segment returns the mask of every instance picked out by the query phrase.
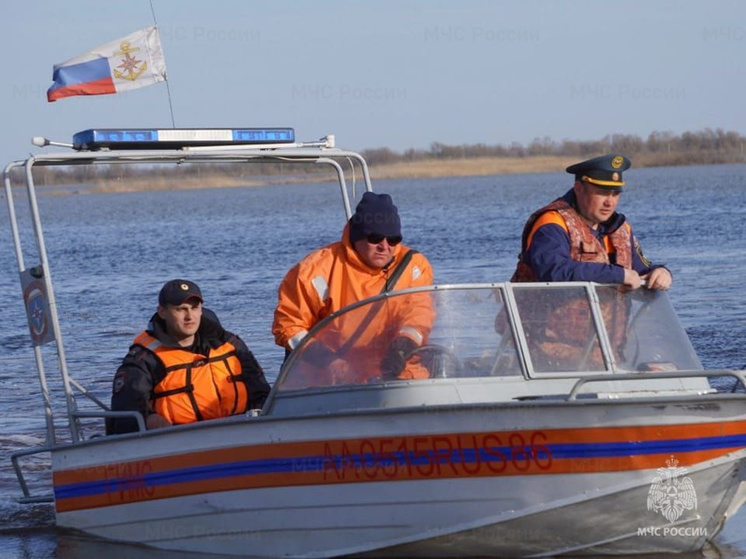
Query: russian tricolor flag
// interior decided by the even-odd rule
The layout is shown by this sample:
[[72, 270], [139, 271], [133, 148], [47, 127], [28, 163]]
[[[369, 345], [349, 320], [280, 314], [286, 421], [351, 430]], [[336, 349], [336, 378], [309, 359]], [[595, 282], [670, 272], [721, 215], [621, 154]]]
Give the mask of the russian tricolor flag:
[[166, 67], [157, 27], [149, 27], [96, 48], [91, 51], [56, 65], [53, 70], [53, 84], [46, 93], [49, 103], [68, 96], [111, 94], [143, 87], [166, 80]]

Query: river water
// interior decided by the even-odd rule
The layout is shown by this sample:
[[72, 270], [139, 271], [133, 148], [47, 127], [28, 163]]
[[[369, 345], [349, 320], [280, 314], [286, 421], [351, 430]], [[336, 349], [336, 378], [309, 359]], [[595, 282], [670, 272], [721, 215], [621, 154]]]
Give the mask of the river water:
[[[216, 311], [225, 327], [243, 336], [273, 381], [284, 352], [273, 344], [270, 329], [277, 287], [285, 272], [309, 251], [338, 239], [345, 221], [336, 183], [302, 185], [110, 194], [40, 195], [39, 202], [69, 373], [99, 398], [108, 402], [112, 376], [134, 336], [142, 330], [155, 307], [158, 290], [165, 280], [183, 276], [200, 283], [207, 306]], [[746, 270], [746, 165], [710, 166], [629, 170], [619, 209], [628, 216], [648, 258], [667, 264], [675, 276], [670, 296], [682, 322], [706, 368], [746, 368], [746, 307], [743, 275]], [[401, 212], [405, 242], [429, 256], [438, 283], [507, 281], [514, 270], [523, 223], [530, 212], [564, 192], [571, 185], [571, 176], [562, 173], [431, 179], [378, 181], [375, 190], [392, 194]], [[174, 559], [185, 555], [98, 543], [54, 528], [52, 505], [20, 505], [16, 500], [21, 495], [9, 457], [11, 452], [44, 443], [44, 419], [7, 216], [0, 218], [4, 232], [0, 234], [0, 410], [0, 559], [117, 557]], [[707, 557], [746, 558], [746, 511], [728, 523], [716, 546], [705, 551]], [[49, 481], [49, 461], [43, 455], [28, 461], [26, 472], [32, 489], [43, 493]], [[36, 265], [23, 193], [17, 192], [17, 206], [27, 248], [26, 266]], [[60, 395], [53, 351], [46, 345], [43, 351], [53, 393]]]

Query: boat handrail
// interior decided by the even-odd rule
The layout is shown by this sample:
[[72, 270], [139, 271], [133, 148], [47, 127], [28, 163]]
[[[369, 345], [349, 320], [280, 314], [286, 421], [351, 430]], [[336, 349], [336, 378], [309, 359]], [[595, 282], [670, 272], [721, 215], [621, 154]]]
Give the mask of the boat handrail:
[[586, 384], [598, 382], [623, 381], [641, 381], [650, 380], [690, 378], [707, 377], [707, 378], [728, 376], [736, 379], [739, 384], [746, 389], [746, 378], [743, 371], [727, 370], [717, 370], [679, 371], [655, 372], [616, 373], [611, 379], [608, 375], [596, 375], [584, 377], [577, 380], [566, 398], [566, 401], [575, 401], [581, 389]]
[[[361, 168], [365, 191], [372, 191], [369, 169], [363, 156], [355, 152], [337, 148], [331, 135], [316, 142], [233, 146], [222, 145], [195, 147], [184, 147], [180, 149], [127, 149], [55, 152], [34, 154], [23, 160], [10, 162], [4, 169], [3, 178], [14, 244], [23, 291], [26, 287], [24, 281], [38, 285], [45, 301], [49, 328], [45, 335], [35, 338], [32, 331], [32, 342], [44, 406], [47, 438], [46, 443], [49, 447], [56, 445], [55, 420], [40, 346], [53, 341], [56, 345], [59, 366], [67, 408], [67, 416], [71, 439], [75, 442], [81, 439], [79, 418], [91, 416], [78, 412], [73, 387], [78, 389], [105, 411], [108, 407], [69, 375], [57, 312], [57, 306], [38, 207], [36, 189], [32, 171], [34, 167], [104, 164], [193, 163], [242, 163], [275, 161], [329, 165], [334, 169], [341, 194], [346, 219], [352, 216], [352, 203], [356, 198], [356, 165]], [[11, 172], [18, 169], [25, 171], [19, 185], [27, 191], [38, 260], [29, 265], [25, 262], [19, 231], [11, 180]], [[72, 145], [42, 139], [34, 145], [72, 147]], [[344, 161], [349, 162], [351, 182], [349, 188], [343, 166]]]
[[[23, 497], [17, 500], [23, 504], [53, 502], [54, 499], [52, 495], [39, 495], [35, 496], [31, 494], [25, 479], [19, 459], [24, 457], [53, 451], [60, 446], [55, 442], [51, 442], [53, 443], [12, 452], [11, 456], [11, 460], [17, 479], [23, 493]], [[143, 416], [139, 411], [112, 411], [105, 409], [104, 411], [96, 412], [87, 412], [75, 411], [72, 414], [75, 419], [86, 418], [131, 418], [136, 421], [138, 432], [144, 432], [147, 430]], [[79, 439], [72, 442], [72, 444], [77, 444], [83, 439]], [[94, 397], [94, 401], [99, 402]]]
[[19, 483], [21, 487], [24, 496], [18, 501], [24, 504], [31, 503], [38, 503], [53, 502], [53, 495], [48, 495], [32, 496], [24, 477], [22, 470], [18, 461], [21, 457], [50, 452], [57, 446], [48, 444], [42, 446], [16, 451], [11, 454], [11, 461]]
[[110, 411], [108, 406], [77, 381], [74, 378], [70, 377], [70, 381], [71, 385], [78, 389], [82, 395], [86, 397], [97, 405], [103, 410]]
[[73, 415], [77, 418], [134, 418], [138, 426], [137, 432], [143, 432], [147, 430], [143, 416], [139, 411], [115, 411], [105, 410], [103, 411], [84, 411], [86, 412], [76, 411]]

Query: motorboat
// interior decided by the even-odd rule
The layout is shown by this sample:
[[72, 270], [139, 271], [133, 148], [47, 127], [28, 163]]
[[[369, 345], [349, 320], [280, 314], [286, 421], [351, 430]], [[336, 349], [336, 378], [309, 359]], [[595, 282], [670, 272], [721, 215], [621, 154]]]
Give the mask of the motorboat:
[[[47, 444], [15, 453], [12, 458], [25, 503], [53, 500], [57, 525], [98, 537], [166, 549], [246, 557], [452, 557], [653, 554], [697, 551], [712, 541], [742, 504], [746, 493], [746, 378], [741, 370], [704, 370], [665, 292], [581, 282], [450, 284], [386, 292], [341, 310], [317, 324], [287, 358], [263, 408], [227, 418], [149, 431], [137, 412], [113, 412], [68, 373], [36, 196], [33, 169], [58, 165], [308, 162], [331, 166], [337, 178], [346, 217], [357, 195], [347, 167], [359, 170], [365, 190], [373, 190], [367, 164], [359, 154], [337, 148], [332, 136], [308, 143], [296, 142], [291, 129], [226, 131], [90, 130], [77, 135], [64, 151], [34, 155], [5, 167], [4, 184], [47, 425]], [[379, 335], [402, 308], [427, 314], [431, 328], [425, 343], [406, 358], [427, 370], [427, 379], [386, 379], [376, 367], [387, 348]], [[26, 265], [11, 187], [20, 175], [28, 194], [39, 261]], [[34, 493], [29, 489], [24, 468], [28, 456], [43, 453], [51, 455], [52, 495]], [[64, 414], [55, 414], [40, 346], [54, 343], [62, 381]], [[342, 375], [306, 351], [315, 343], [325, 343], [350, 365]], [[103, 437], [103, 420], [125, 416], [137, 419], [138, 432]], [[37, 138], [37, 145], [61, 144]], [[349, 344], [351, 325], [357, 339]]]

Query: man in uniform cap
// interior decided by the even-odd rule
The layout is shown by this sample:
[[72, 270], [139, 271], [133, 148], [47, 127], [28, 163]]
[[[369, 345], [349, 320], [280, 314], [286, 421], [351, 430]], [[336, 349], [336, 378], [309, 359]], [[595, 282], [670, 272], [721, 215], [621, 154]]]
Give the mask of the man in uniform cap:
[[[298, 346], [317, 323], [346, 306], [389, 290], [431, 285], [433, 277], [430, 263], [424, 255], [410, 249], [402, 243], [401, 223], [398, 211], [389, 195], [365, 192], [343, 231], [341, 240], [314, 251], [303, 259], [288, 272], [280, 285], [272, 330], [277, 344], [285, 349], [287, 355]], [[428, 374], [423, 367], [407, 362], [407, 356], [427, 340], [434, 316], [428, 295], [412, 295], [389, 298], [385, 312], [380, 312], [367, 318], [368, 306], [337, 320], [334, 339], [314, 339], [306, 342], [300, 357], [312, 370], [305, 381], [306, 386], [355, 383], [381, 377], [388, 379], [424, 378]], [[390, 277], [398, 275], [398, 280], [392, 284]], [[384, 314], [388, 322], [381, 322]], [[358, 327], [367, 321], [365, 328]]]
[[636, 289], [643, 285], [650, 289], [668, 289], [672, 282], [671, 272], [661, 264], [655, 265], [646, 259], [629, 223], [624, 216], [616, 211], [620, 195], [624, 188], [623, 172], [631, 166], [630, 160], [621, 154], [608, 154], [571, 165], [565, 170], [574, 176], [574, 186], [561, 197], [533, 213], [524, 227], [518, 265], [511, 281], [592, 281], [600, 283], [621, 284]]
[[[192, 280], [174, 279], [165, 283], [159, 293], [157, 310], [144, 331], [135, 338], [129, 352], [114, 376], [111, 411], [136, 411], [142, 414], [148, 429], [188, 423], [243, 413], [250, 409], [261, 408], [270, 390], [262, 369], [243, 341], [236, 335], [223, 329], [214, 313], [202, 307], [203, 297], [200, 289]], [[116, 418], [107, 421], [107, 434], [122, 433], [138, 430], [136, 422], [130, 418]]]
[[[623, 174], [632, 164], [624, 155], [609, 154], [571, 165], [565, 170], [574, 176], [574, 186], [561, 197], [533, 213], [524, 227], [518, 265], [511, 281], [518, 282], [590, 281], [606, 284], [619, 284], [634, 290], [644, 285], [651, 289], [668, 289], [673, 281], [670, 272], [661, 265], [654, 265], [647, 260], [624, 215], [615, 211], [624, 185]], [[568, 292], [540, 292], [539, 296], [523, 301], [523, 310], [532, 320], [525, 332], [531, 353], [531, 361], [535, 370], [543, 372], [589, 370], [605, 368], [600, 346], [592, 344], [594, 328], [586, 296], [573, 296]], [[629, 307], [620, 290], [604, 290], [599, 294], [601, 310], [615, 357], [618, 363], [625, 363], [625, 345]]]

